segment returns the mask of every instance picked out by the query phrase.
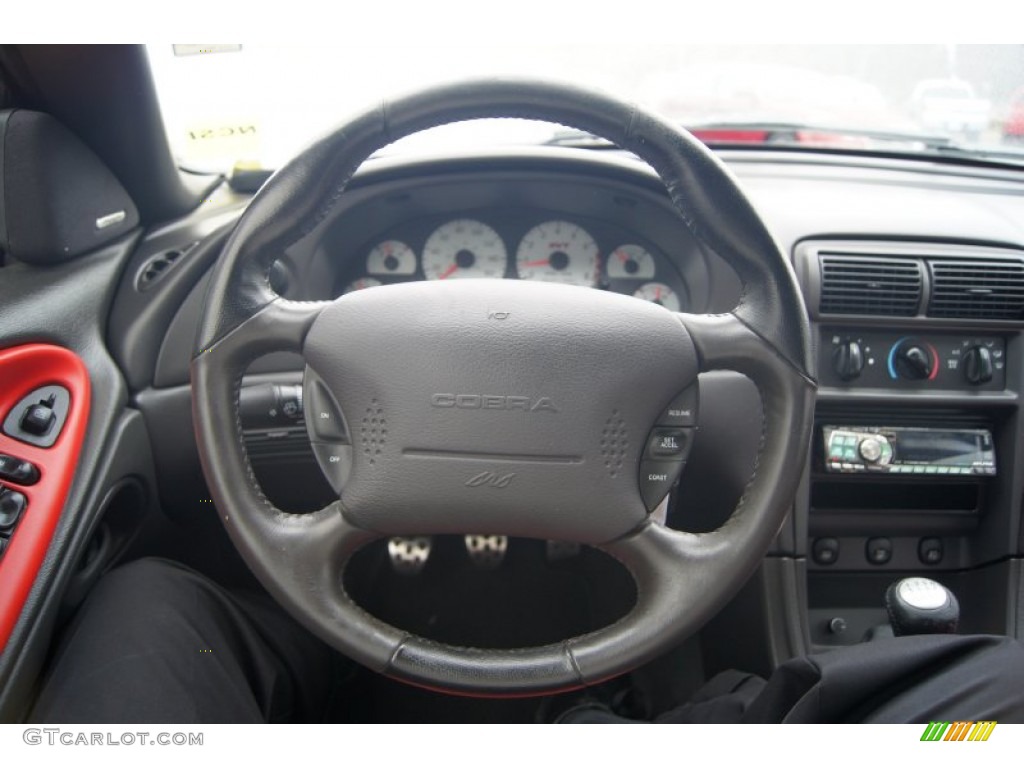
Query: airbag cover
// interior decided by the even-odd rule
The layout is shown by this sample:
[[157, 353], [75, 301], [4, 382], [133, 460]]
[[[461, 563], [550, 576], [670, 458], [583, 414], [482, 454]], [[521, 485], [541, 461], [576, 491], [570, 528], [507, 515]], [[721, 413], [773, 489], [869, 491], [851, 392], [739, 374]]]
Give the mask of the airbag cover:
[[353, 468], [340, 497], [346, 518], [355, 525], [384, 534], [491, 533], [601, 543], [623, 535], [641, 523], [647, 514], [638, 489], [638, 467], [646, 436], [667, 403], [697, 377], [695, 348], [677, 317], [660, 306], [629, 297], [586, 288], [511, 280], [461, 280], [448, 283], [405, 283], [348, 293], [323, 310], [307, 335], [303, 355], [331, 390], [342, 409], [353, 445]]

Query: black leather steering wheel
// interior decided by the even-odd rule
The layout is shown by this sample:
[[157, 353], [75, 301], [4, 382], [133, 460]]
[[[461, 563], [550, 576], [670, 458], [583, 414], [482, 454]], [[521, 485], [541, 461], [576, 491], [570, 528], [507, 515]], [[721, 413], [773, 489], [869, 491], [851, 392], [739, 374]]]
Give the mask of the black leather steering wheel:
[[[815, 385], [808, 320], [790, 265], [725, 167], [693, 137], [665, 120], [603, 94], [545, 82], [494, 79], [443, 86], [380, 104], [313, 145], [275, 175], [253, 200], [227, 242], [212, 277], [192, 365], [194, 419], [204, 472], [224, 524], [245, 560], [276, 599], [322, 639], [376, 672], [444, 691], [519, 694], [560, 691], [595, 683], [635, 667], [694, 633], [739, 588], [760, 562], [791, 505], [809, 445]], [[350, 293], [332, 302], [293, 302], [275, 295], [266, 276], [273, 259], [324, 219], [359, 165], [376, 150], [402, 137], [433, 126], [487, 117], [522, 117], [564, 124], [596, 134], [640, 156], [656, 170], [689, 229], [733, 266], [743, 282], [742, 300], [731, 313], [711, 316], [674, 313], [647, 302], [596, 290], [514, 280], [409, 283]], [[352, 553], [380, 536], [441, 533], [492, 533], [581, 542], [600, 548], [623, 563], [637, 583], [637, 604], [613, 625], [551, 645], [507, 650], [454, 647], [409, 634], [362, 611], [345, 592], [340, 572]], [[755, 469], [735, 510], [720, 530], [699, 535], [674, 531], [652, 520], [639, 485], [652, 432], [675, 397], [695, 383], [698, 372], [724, 368], [748, 375], [760, 391], [764, 415]], [[237, 404], [242, 373], [254, 358], [278, 349], [299, 352], [337, 401], [353, 440], [352, 469], [338, 500], [313, 514], [289, 514], [276, 509], [260, 492], [245, 454]], [[502, 484], [475, 480], [488, 473], [508, 480]]]

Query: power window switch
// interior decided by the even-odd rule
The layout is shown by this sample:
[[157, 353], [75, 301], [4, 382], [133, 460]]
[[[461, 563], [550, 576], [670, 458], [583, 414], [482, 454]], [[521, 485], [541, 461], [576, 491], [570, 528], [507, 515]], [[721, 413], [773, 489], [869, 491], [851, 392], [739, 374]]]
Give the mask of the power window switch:
[[31, 485], [39, 481], [39, 470], [33, 463], [9, 455], [0, 454], [0, 479], [20, 485]]
[[0, 535], [7, 536], [11, 533], [17, 524], [20, 517], [27, 505], [26, 497], [20, 493], [3, 487], [0, 491]]

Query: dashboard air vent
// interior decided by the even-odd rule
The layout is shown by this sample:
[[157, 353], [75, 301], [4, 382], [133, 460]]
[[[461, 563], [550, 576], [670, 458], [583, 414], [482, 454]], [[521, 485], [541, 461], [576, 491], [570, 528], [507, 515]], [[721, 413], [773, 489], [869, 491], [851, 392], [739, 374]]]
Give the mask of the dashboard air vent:
[[927, 316], [938, 318], [1001, 320], [1024, 320], [1024, 261], [1014, 259], [961, 261], [942, 259], [928, 260], [932, 286], [931, 296], [928, 306]]
[[836, 314], [869, 315], [911, 317], [917, 314], [922, 291], [922, 274], [920, 261], [909, 259], [858, 256], [822, 252], [819, 256], [821, 272], [821, 288], [820, 313]]
[[180, 248], [175, 248], [159, 253], [148, 259], [139, 272], [137, 280], [137, 286], [140, 291], [144, 291], [152, 287], [158, 280], [166, 275], [167, 271], [177, 263], [179, 259], [187, 254], [199, 242], [197, 241]]

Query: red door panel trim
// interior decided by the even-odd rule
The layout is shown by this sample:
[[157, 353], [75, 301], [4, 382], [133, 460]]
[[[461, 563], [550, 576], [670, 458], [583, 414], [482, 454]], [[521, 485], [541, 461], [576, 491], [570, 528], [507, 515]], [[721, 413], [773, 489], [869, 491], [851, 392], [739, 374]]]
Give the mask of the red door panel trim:
[[25, 396], [38, 387], [55, 384], [65, 387], [70, 393], [69, 413], [61, 433], [51, 448], [41, 448], [23, 443], [0, 432], [0, 451], [30, 461], [38, 467], [41, 477], [35, 485], [23, 486], [4, 481], [5, 485], [24, 494], [28, 505], [12, 535], [7, 550], [0, 559], [0, 651], [6, 645], [38, 573], [64, 505], [77, 465], [88, 419], [90, 399], [90, 384], [87, 371], [79, 357], [67, 349], [47, 344], [29, 344], [0, 350], [0, 420]]

